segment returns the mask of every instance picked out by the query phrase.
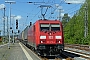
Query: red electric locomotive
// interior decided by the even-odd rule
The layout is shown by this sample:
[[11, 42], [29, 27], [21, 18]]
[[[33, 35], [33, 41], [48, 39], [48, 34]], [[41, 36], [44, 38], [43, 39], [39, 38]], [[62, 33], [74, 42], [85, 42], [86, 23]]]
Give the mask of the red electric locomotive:
[[27, 38], [27, 43], [26, 44], [30, 46], [36, 51], [38, 51], [36, 52], [40, 55], [52, 55], [60, 53], [64, 50], [64, 43], [63, 28], [62, 23], [58, 20], [39, 20], [35, 22], [32, 26], [28, 27]]

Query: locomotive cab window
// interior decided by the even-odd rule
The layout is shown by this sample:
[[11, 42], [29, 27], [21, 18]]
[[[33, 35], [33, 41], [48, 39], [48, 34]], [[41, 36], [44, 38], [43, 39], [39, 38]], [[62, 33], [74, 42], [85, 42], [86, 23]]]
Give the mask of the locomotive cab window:
[[49, 29], [49, 24], [40, 24], [40, 30], [43, 31], [48, 31]]
[[60, 31], [60, 24], [51, 24], [51, 31]]

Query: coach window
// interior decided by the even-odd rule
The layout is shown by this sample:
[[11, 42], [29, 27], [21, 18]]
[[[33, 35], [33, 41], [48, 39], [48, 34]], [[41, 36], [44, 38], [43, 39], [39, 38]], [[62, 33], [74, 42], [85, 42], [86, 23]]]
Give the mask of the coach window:
[[51, 24], [51, 31], [60, 31], [60, 24]]
[[49, 24], [40, 24], [40, 30], [43, 31], [48, 31], [49, 29]]

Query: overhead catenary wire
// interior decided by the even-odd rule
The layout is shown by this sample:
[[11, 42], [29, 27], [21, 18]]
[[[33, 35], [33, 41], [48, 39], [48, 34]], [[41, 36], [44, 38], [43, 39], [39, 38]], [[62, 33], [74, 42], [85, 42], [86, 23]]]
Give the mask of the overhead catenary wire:
[[[29, 12], [23, 11], [23, 10], [15, 9], [15, 8], [11, 8], [14, 9], [20, 12], [22, 11], [24, 13], [28, 14], [28, 17], [31, 15], [32, 17], [30, 17], [30, 20], [33, 20], [34, 17], [37, 16], [39, 13], [38, 14], [36, 13], [36, 14], [30, 13], [30, 12], [32, 12], [37, 9], [36, 8], [35, 9], [32, 9], [32, 11], [29, 11]], [[42, 2], [45, 2], [45, 5], [47, 3], [49, 4], [50, 3], [52, 5], [52, 4], [56, 4], [56, 1], [55, 0], [49, 0], [46, 3], [45, 0], [42, 0]], [[17, 3], [21, 3], [24, 4], [27, 3], [27, 2], [24, 1], [16, 1]], [[62, 1], [59, 3], [60, 5], [64, 4], [64, 1]], [[72, 8], [68, 9], [67, 11], [69, 10]], [[69, 11], [69, 13], [72, 11]], [[40, 0], [38, 0], [39, 2]], [[51, 16], [51, 14], [49, 14]], [[26, 17], [26, 15], [24, 17]], [[46, 16], [48, 16], [47, 14]], [[67, 12], [68, 13], [68, 12]], [[33, 15], [33, 16], [32, 15]]]
[[[32, 12], [38, 8], [36, 7], [37, 8], [33, 7], [31, 11], [27, 12], [19, 9], [11, 8], [16, 11], [16, 10], [23, 13], [30, 14], [34, 16], [37, 15], [29, 12]], [[26, 3], [25, 1], [24, 3]], [[19, 2], [20, 2], [20, 1], [19, 0]], [[22, 1], [22, 3], [23, 3], [23, 2]], [[28, 14], [28, 16], [29, 16], [29, 15]]]
[[73, 11], [71, 10], [75, 10], [78, 6], [79, 8], [79, 4], [77, 5], [76, 5], [64, 11], [67, 11], [67, 13]]
[[[21, 3], [25, 3], [27, 2], [22, 2], [18, 1], [17, 2]], [[63, 4], [65, 2], [63, 1], [60, 3]], [[52, 3], [55, 3], [55, 0], [53, 0], [54, 2]], [[50, 2], [49, 0], [48, 4]], [[29, 14], [28, 12], [27, 14]], [[44, 0], [43, 1], [44, 3]], [[69, 9], [68, 8], [68, 10], [69, 10]], [[33, 11], [33, 10], [32, 9], [32, 11]]]
[[[65, 2], [63, 1], [62, 0], [60, 4], [63, 4]], [[22, 2], [18, 1], [17, 2], [21, 3], [25, 3], [27, 2]], [[51, 3], [53, 2], [48, 1], [48, 4], [50, 2]], [[55, 0], [53, 0], [54, 2], [52, 3], [55, 3]], [[69, 9], [66, 11], [70, 10], [72, 8]], [[31, 13], [26, 13], [29, 14]], [[43, 1], [44, 3], [44, 0]], [[33, 10], [32, 9], [32, 11], [33, 11]], [[67, 13], [68, 13], [69, 12], [67, 12]], [[51, 15], [51, 14], [50, 13], [50, 15]], [[31, 18], [31, 20], [32, 20], [32, 19]]]
[[[75, 8], [81, 5], [79, 4], [77, 5], [76, 5], [66, 10], [65, 9], [65, 13], [73, 14], [76, 12], [74, 11], [77, 11]], [[66, 4], [67, 5], [64, 1], [62, 1], [58, 4], [61, 6], [62, 4]], [[48, 16], [49, 14], [49, 18], [50, 18], [52, 14], [50, 13], [45, 16]], [[54, 13], [57, 9], [57, 8], [53, 11]], [[73, 10], [72, 11], [72, 9], [73, 9]], [[74, 13], [72, 13], [72, 12], [73, 12]]]
[[34, 20], [32, 19], [40, 13], [40, 11], [39, 11], [38, 10], [37, 14], [36, 14], [29, 20]]

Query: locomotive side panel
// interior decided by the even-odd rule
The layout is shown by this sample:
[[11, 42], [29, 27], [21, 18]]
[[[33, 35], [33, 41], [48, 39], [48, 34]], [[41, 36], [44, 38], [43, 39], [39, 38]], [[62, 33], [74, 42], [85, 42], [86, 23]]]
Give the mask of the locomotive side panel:
[[39, 26], [39, 22], [38, 20], [35, 24], [35, 41], [37, 47], [40, 43], [40, 31]]
[[39, 27], [39, 22], [37, 21], [36, 23], [31, 26], [28, 30], [28, 44], [35, 48], [37, 51], [37, 45], [40, 44], [40, 36], [39, 38], [40, 34]]
[[36, 35], [35, 30], [36, 32], [35, 24], [33, 25], [30, 27], [29, 26], [28, 33], [28, 45], [33, 46], [31, 47], [36, 48]]

